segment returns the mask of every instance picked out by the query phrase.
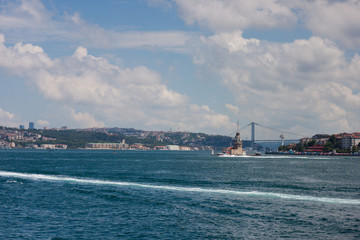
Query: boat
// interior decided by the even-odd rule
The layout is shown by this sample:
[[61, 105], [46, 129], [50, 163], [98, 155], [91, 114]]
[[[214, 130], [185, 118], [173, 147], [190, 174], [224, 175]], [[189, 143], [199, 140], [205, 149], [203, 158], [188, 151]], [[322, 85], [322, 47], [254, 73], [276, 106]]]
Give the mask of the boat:
[[240, 155], [230, 154], [225, 152], [225, 153], [218, 154], [218, 157], [226, 157], [231, 158], [236, 157], [234, 158], [239, 157], [244, 157], [249, 156], [245, 154], [247, 153]]
[[248, 155], [251, 156], [261, 156], [263, 155], [259, 152], [255, 152], [253, 153]]
[[244, 150], [244, 153], [242, 154], [229, 154], [229, 152], [218, 153], [214, 155], [217, 155], [219, 157], [246, 157], [258, 156], [262, 156], [263, 155], [259, 152], [256, 152], [251, 154], [247, 154]]
[[254, 156], [261, 156], [263, 154], [259, 153], [254, 153]]

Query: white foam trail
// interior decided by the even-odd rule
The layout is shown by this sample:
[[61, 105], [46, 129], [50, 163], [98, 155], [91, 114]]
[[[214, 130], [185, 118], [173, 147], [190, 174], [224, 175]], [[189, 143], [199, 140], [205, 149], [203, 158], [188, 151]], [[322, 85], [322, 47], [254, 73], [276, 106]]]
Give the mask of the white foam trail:
[[77, 183], [84, 184], [107, 185], [120, 186], [125, 186], [147, 188], [166, 190], [172, 191], [193, 192], [205, 193], [224, 194], [246, 196], [257, 196], [275, 198], [294, 200], [305, 201], [313, 201], [327, 203], [360, 205], [360, 199], [346, 199], [336, 198], [318, 197], [297, 195], [289, 194], [266, 192], [251, 191], [247, 192], [231, 190], [219, 189], [210, 189], [194, 187], [180, 187], [174, 186], [154, 185], [126, 182], [109, 181], [92, 179], [86, 179], [70, 177], [62, 176], [49, 175], [39, 174], [32, 174], [12, 172], [0, 171], [0, 177], [8, 177], [24, 179], [43, 181], [57, 181]]

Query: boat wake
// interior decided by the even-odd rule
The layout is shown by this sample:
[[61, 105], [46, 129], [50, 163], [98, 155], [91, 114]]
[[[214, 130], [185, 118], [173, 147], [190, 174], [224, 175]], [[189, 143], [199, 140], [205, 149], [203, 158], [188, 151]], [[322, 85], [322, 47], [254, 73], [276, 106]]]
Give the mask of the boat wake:
[[[13, 172], [4, 171], [0, 171], [0, 177], [7, 178], [14, 178], [31, 180], [36, 181], [40, 181], [65, 182], [77, 184], [109, 185], [116, 186], [122, 186], [135, 187], [156, 189], [170, 191], [194, 192], [203, 193], [234, 195], [245, 196], [264, 197], [284, 199], [292, 200], [305, 201], [312, 201], [325, 203], [342, 204], [360, 205], [360, 199], [348, 199], [336, 198], [320, 197], [308, 196], [289, 194], [266, 192], [252, 191], [239, 191], [235, 190], [215, 189], [211, 189], [195, 187], [181, 187], [177, 186], [155, 185], [127, 182], [111, 181], [91, 179], [78, 178], [65, 176], [61, 176], [40, 174], [33, 174]], [[11, 181], [13, 180], [7, 180], [8, 182]]]

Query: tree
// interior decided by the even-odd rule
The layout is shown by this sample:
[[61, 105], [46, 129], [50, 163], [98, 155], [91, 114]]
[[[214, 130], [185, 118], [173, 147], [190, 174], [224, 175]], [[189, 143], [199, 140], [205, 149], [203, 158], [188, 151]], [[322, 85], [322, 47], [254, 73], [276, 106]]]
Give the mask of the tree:
[[309, 142], [308, 143], [309, 148], [310, 146], [314, 146], [316, 144], [316, 140], [312, 140]]
[[302, 143], [298, 143], [296, 146], [295, 150], [299, 152], [304, 152], [305, 148], [303, 144]]
[[337, 137], [336, 139], [335, 135], [331, 135], [329, 139], [329, 142], [333, 144], [334, 146], [336, 143]]
[[359, 146], [354, 145], [352, 148], [352, 152], [354, 153], [359, 151]]
[[339, 138], [337, 138], [334, 134], [332, 135], [331, 135], [328, 141], [328, 143], [329, 143], [333, 144], [331, 145], [333, 149], [332, 150], [336, 149], [338, 151], [342, 151], [340, 150], [341, 148], [341, 142]]
[[278, 147], [278, 151], [289, 151], [290, 149], [288, 145], [283, 145]]
[[324, 145], [323, 152], [329, 152], [333, 151], [335, 146], [334, 145], [332, 142], [329, 141]]

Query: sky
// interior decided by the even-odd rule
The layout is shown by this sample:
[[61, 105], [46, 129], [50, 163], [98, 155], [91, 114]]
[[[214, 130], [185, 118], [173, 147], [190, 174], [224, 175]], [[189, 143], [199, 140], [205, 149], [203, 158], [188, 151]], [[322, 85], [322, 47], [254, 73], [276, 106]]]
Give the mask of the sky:
[[[226, 135], [235, 132], [237, 124], [241, 127], [253, 122], [288, 132], [310, 137], [318, 133], [360, 132], [360, 0], [354, 0], [114, 0], [103, 1], [87, 0], [18, 0], [14, 1], [0, 0], [0, 125], [9, 127], [28, 126], [28, 122], [34, 122], [37, 128], [54, 128], [64, 126], [71, 128], [118, 127], [166, 131], [187, 131]], [[273, 138], [279, 134], [266, 129], [258, 129], [257, 138]], [[245, 129], [242, 134], [245, 139], [250, 136], [250, 130]]]

